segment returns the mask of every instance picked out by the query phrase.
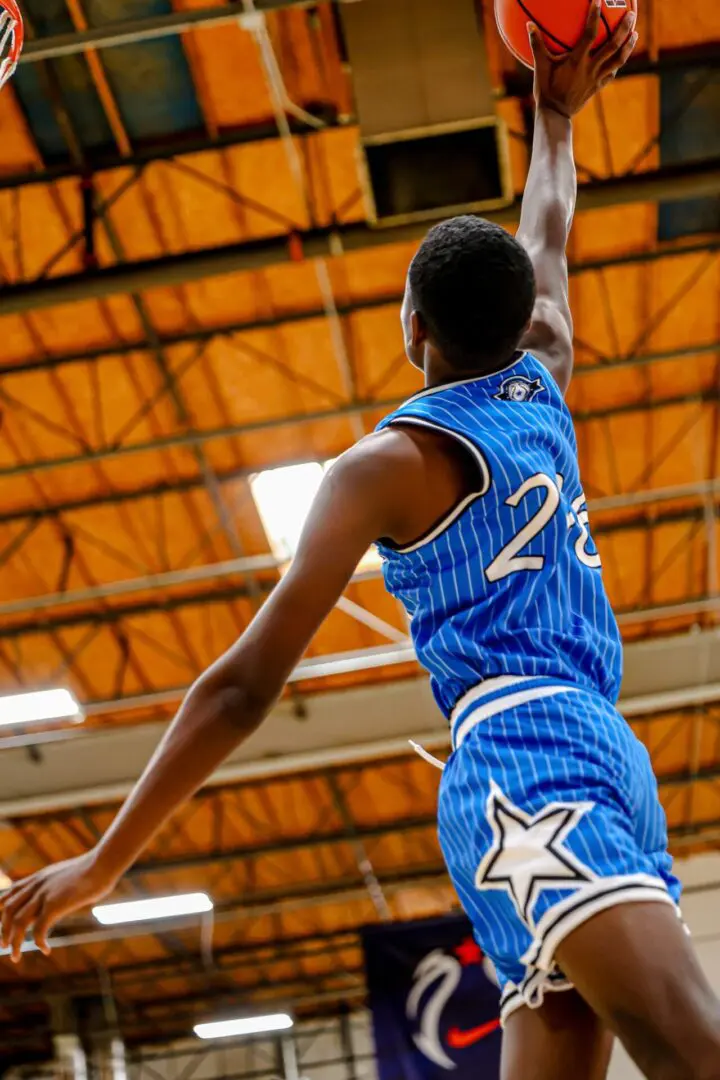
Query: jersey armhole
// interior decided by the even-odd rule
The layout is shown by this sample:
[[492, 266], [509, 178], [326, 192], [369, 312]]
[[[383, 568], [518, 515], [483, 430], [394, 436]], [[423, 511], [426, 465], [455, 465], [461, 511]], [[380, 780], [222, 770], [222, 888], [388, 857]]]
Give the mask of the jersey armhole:
[[492, 478], [489, 465], [483, 453], [475, 443], [466, 436], [445, 426], [417, 417], [400, 415], [392, 419], [386, 426], [415, 426], [434, 431], [452, 439], [461, 445], [470, 455], [477, 466], [481, 483], [480, 488], [465, 496], [422, 535], [410, 544], [399, 546], [384, 538], [380, 542], [386, 547], [400, 554], [408, 554], [417, 550], [436, 539], [452, 525], [473, 502], [487, 494], [491, 486]]

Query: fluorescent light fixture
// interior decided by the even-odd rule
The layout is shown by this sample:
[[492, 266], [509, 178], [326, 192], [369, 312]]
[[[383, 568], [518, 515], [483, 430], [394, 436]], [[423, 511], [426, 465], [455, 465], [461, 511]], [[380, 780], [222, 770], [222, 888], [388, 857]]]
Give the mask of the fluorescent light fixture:
[[0, 726], [9, 726], [65, 718], [79, 721], [83, 719], [81, 708], [72, 694], [67, 689], [52, 689], [0, 697]]
[[295, 555], [304, 524], [314, 499], [317, 494], [327, 467], [315, 462], [268, 470], [253, 476], [250, 481], [251, 490], [273, 553], [280, 559], [290, 559]]
[[[291, 560], [295, 555], [306, 519], [325, 475], [337, 459], [331, 459], [321, 463], [313, 462], [267, 470], [252, 477], [250, 481], [251, 491], [273, 553], [280, 560]], [[362, 570], [377, 569], [382, 561], [372, 548], [363, 558], [358, 568]]]
[[92, 915], [103, 925], [113, 925], [161, 919], [208, 912], [213, 909], [213, 901], [205, 893], [193, 893], [97, 906], [92, 909]]
[[199, 1024], [194, 1027], [195, 1034], [200, 1038], [206, 1040], [248, 1035], [290, 1029], [295, 1022], [289, 1015], [281, 1013], [263, 1016], [240, 1018], [222, 1021]]

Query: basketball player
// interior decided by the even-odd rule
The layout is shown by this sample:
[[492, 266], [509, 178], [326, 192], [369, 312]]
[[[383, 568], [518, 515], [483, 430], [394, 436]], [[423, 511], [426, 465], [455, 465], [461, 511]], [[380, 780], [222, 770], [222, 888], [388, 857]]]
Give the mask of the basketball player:
[[16, 961], [27, 930], [46, 953], [50, 929], [61, 917], [106, 895], [170, 815], [265, 718], [314, 634], [341, 595], [368, 546], [379, 539], [387, 587], [407, 607], [418, 657], [429, 671], [437, 703], [451, 724], [453, 751], [443, 775], [439, 799], [439, 836], [452, 880], [501, 981], [505, 1080], [598, 1080], [606, 1075], [613, 1034], [620, 1038], [645, 1075], [655, 1080], [720, 1078], [720, 1008], [704, 977], [677, 913], [680, 886], [671, 871], [664, 817], [647, 753], [615, 708], [621, 677], [621, 641], [602, 584], [600, 558], [590, 535], [572, 422], [563, 398], [572, 374], [572, 334], [565, 249], [576, 198], [571, 119], [625, 62], [637, 41], [632, 14], [598, 53], [590, 50], [599, 26], [600, 2], [593, 0], [586, 34], [576, 50], [559, 60], [551, 60], [534, 29], [536, 120], [533, 153], [517, 239], [478, 218], [461, 217], [431, 229], [411, 265], [401, 317], [409, 360], [423, 372], [426, 386], [339, 460], [325, 480], [309, 518], [293, 565], [244, 635], [190, 690], [171, 728], [114, 824], [94, 851], [17, 883], [4, 900], [1, 931]]

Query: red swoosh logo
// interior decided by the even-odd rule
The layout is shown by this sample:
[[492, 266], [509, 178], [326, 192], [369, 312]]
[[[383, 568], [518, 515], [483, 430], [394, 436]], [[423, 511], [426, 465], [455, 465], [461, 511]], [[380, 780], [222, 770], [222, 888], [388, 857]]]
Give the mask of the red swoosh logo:
[[458, 1049], [463, 1049], [475, 1044], [490, 1035], [500, 1027], [500, 1019], [495, 1019], [477, 1027], [467, 1031], [463, 1031], [457, 1028], [452, 1028], [448, 1033], [447, 1040], [450, 1047]]

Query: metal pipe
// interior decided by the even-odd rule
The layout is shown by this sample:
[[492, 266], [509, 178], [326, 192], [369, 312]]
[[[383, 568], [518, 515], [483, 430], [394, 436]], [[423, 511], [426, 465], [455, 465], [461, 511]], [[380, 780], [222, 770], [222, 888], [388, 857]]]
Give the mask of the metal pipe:
[[301, 1080], [301, 1076], [299, 1068], [297, 1049], [295, 1042], [291, 1034], [281, 1036], [280, 1041], [284, 1080]]
[[720, 478], [713, 479], [628, 493], [600, 497], [589, 501], [588, 505], [590, 510], [595, 513], [599, 513], [638, 506], [696, 498], [703, 499], [720, 495]]
[[[409, 645], [404, 647], [386, 646], [303, 661], [290, 676], [290, 681], [298, 682], [358, 670], [411, 663], [417, 660], [413, 647]], [[659, 694], [623, 699], [619, 705], [625, 716], [635, 716], [704, 704], [720, 698], [720, 682], [700, 686], [693, 686], [674, 691], [664, 691]], [[699, 602], [694, 609], [688, 604], [656, 608], [662, 618], [676, 618], [679, 608], [683, 615], [720, 608], [720, 596]], [[152, 693], [128, 699], [132, 708], [150, 708], [156, 703], [168, 704], [172, 699], [180, 701], [186, 690]], [[89, 715], [124, 711], [123, 699], [84, 705], [84, 711]], [[633, 616], [633, 621], [643, 621], [657, 616], [649, 614], [654, 609], [643, 609]], [[620, 621], [628, 622], [630, 618], [621, 616]]]
[[174, 571], [132, 579], [115, 581], [102, 585], [60, 593], [48, 594], [0, 603], [0, 617], [35, 612], [57, 607], [69, 606], [146, 591], [165, 590], [176, 586], [219, 579], [261, 571], [276, 571], [284, 564], [275, 557], [269, 554], [260, 556], [244, 557], [214, 564], [196, 566]]
[[[365, 762], [396, 757], [407, 757], [411, 752], [407, 738], [403, 737], [285, 755], [281, 758], [234, 762], [221, 767], [207, 781], [203, 788], [230, 786], [259, 780], [352, 766]], [[125, 799], [135, 785], [133, 779], [121, 782], [36, 796], [0, 801], [0, 822], [86, 806], [115, 804]], [[621, 700], [619, 708], [628, 717], [647, 715], [649, 719], [661, 711], [692, 707], [720, 699], [720, 683], [705, 687], [691, 687], [655, 695], [645, 695]], [[435, 728], [415, 735], [416, 740], [430, 750], [442, 752], [450, 744], [447, 730]], [[147, 706], [156, 697], [167, 703], [180, 700], [185, 691], [180, 689], [132, 699], [133, 707]], [[101, 742], [102, 735], [75, 731], [67, 732], [67, 738], [94, 738]], [[116, 705], [117, 711], [122, 711], [122, 699]], [[29, 741], [41, 741], [42, 736], [36, 736]]]
[[[131, 579], [121, 580], [82, 589], [15, 599], [0, 603], [0, 618], [68, 606], [72, 606], [137, 593], [165, 590], [188, 584], [224, 579], [239, 575], [261, 571], [278, 571], [285, 563], [271, 554], [267, 554], [202, 565]], [[720, 497], [720, 478], [710, 480], [602, 497], [588, 501], [588, 508], [593, 514], [688, 499], [703, 499]], [[689, 614], [715, 609], [716, 600], [711, 597], [707, 600], [690, 602]], [[351, 580], [356, 583], [382, 577], [380, 569], [360, 571]], [[621, 621], [643, 621], [646, 612], [639, 610], [619, 615]], [[380, 633], [386, 633], [387, 629], [382, 620], [375, 622], [371, 613], [364, 612], [364, 616], [370, 615], [373, 627]], [[670, 616], [685, 613], [676, 605], [669, 605]], [[658, 618], [663, 608], [649, 609], [649, 618]], [[404, 643], [406, 637], [396, 630], [398, 643]], [[599, 535], [612, 528], [596, 530]]]
[[[0, 316], [38, 310], [74, 302], [179, 285], [214, 276], [265, 268], [295, 261], [287, 237], [266, 240], [103, 268], [94, 271], [4, 287], [0, 296]], [[720, 194], [720, 157], [707, 160], [663, 167], [651, 172], [600, 180], [579, 186], [578, 209], [582, 211], [638, 202], [674, 201]], [[305, 258], [330, 258], [345, 252], [394, 243], [415, 241], [424, 236], [432, 221], [379, 229], [362, 224], [311, 230], [297, 236]], [[489, 216], [500, 223], [517, 223], [521, 206], [519, 201], [508, 209]]]
[[[407, 738], [405, 737], [285, 755], [280, 758], [272, 758], [227, 764], [215, 772], [206, 782], [204, 789], [229, 786], [266, 779], [359, 764], [374, 760], [397, 757], [406, 757], [412, 753]], [[27, 797], [0, 800], [0, 828], [11, 819], [25, 818], [47, 813], [75, 809], [80, 806], [114, 805], [124, 800], [133, 788], [135, 780], [126, 780], [121, 782]], [[431, 749], [441, 750], [449, 744], [449, 735], [441, 728], [416, 734], [416, 739]]]
[[[166, 613], [188, 608], [224, 603], [247, 598], [249, 589], [243, 584], [234, 584], [189, 594], [164, 594], [120, 606], [98, 607], [27, 620], [21, 616], [18, 621], [0, 624], [0, 641], [47, 634], [49, 631], [79, 626], [100, 625], [114, 625], [125, 619], [153, 612]], [[407, 662], [407, 655], [402, 655], [404, 647], [401, 641], [390, 647], [387, 655], [395, 659], [374, 658], [374, 650], [361, 650], [361, 668], [348, 663], [356, 654], [339, 654], [319, 658], [312, 667], [298, 667], [297, 679], [312, 678], [381, 666]], [[720, 597], [695, 597], [681, 603], [629, 610], [617, 613], [620, 624], [633, 624], [653, 620], [681, 617], [715, 610], [720, 603]], [[274, 587], [274, 581], [258, 580], [259, 595], [267, 596]], [[379, 571], [361, 571], [352, 581], [368, 580], [379, 575]], [[601, 530], [596, 530], [597, 535], [627, 528], [626, 522]]]
[[[141, 43], [200, 29], [216, 27], [231, 22], [243, 24], [247, 15], [244, 3], [232, 2], [220, 7], [186, 10], [148, 18], [121, 22], [105, 27], [94, 27], [87, 30], [31, 40], [27, 42], [20, 58], [19, 64], [35, 63], [81, 53], [89, 49], [101, 49]], [[311, 6], [313, 0], [256, 0], [257, 11], [270, 12], [286, 8]]]

